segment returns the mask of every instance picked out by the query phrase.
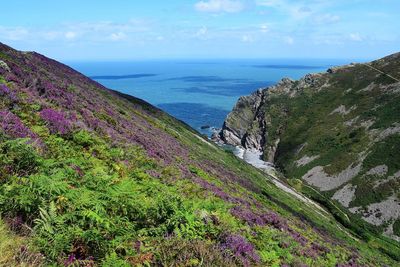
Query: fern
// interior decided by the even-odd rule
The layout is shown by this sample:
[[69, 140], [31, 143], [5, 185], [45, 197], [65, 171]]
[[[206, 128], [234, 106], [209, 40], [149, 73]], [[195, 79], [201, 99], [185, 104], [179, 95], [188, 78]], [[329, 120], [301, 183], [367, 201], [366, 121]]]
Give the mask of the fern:
[[49, 204], [49, 208], [48, 211], [41, 207], [39, 207], [39, 218], [35, 219], [34, 222], [35, 223], [34, 230], [41, 232], [46, 232], [50, 234], [54, 234], [55, 232], [54, 225], [56, 222], [57, 218], [57, 210], [56, 206], [53, 201]]

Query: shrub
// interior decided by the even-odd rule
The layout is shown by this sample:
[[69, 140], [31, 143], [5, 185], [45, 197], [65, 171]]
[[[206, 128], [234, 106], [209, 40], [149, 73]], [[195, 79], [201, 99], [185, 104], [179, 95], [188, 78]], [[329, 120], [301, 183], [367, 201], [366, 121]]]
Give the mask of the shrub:
[[35, 172], [40, 164], [40, 158], [32, 146], [27, 143], [28, 139], [17, 139], [7, 141], [0, 144], [0, 177], [5, 177], [13, 175], [22, 176], [26, 176], [30, 174]]
[[17, 138], [34, 137], [34, 135], [30, 130], [30, 129], [25, 126], [20, 119], [20, 118], [11, 112], [7, 111], [0, 111], [0, 127], [5, 133], [7, 135], [13, 138]]
[[58, 134], [56, 133], [63, 135], [67, 134], [71, 132], [72, 128], [71, 121], [67, 120], [63, 113], [50, 108], [46, 108], [48, 109], [45, 109], [40, 112], [40, 116], [47, 124], [49, 129], [52, 134]]
[[113, 253], [112, 253], [106, 257], [101, 266], [104, 267], [130, 267], [131, 265], [129, 263], [122, 259], [118, 257], [118, 256], [115, 252]]
[[17, 102], [18, 99], [15, 93], [8, 88], [5, 84], [0, 84], [0, 97], [4, 100], [2, 101], [6, 100], [11, 104]]
[[93, 139], [95, 139], [89, 132], [82, 130], [75, 133], [72, 138], [75, 143], [84, 147], [88, 147], [94, 144], [95, 140]]
[[243, 236], [236, 234], [227, 234], [223, 237], [223, 241], [221, 246], [222, 250], [226, 251], [234, 257], [234, 258], [239, 260], [245, 266], [249, 266], [253, 263], [260, 263], [260, 258], [255, 249], [253, 245], [246, 240]]
[[399, 219], [395, 221], [393, 227], [393, 231], [395, 235], [400, 236], [400, 219]]
[[178, 238], [167, 238], [158, 245], [157, 252], [158, 257], [157, 258], [156, 263], [161, 266], [234, 266], [238, 265], [233, 259], [225, 255], [217, 245], [211, 242], [203, 240], [189, 240]]

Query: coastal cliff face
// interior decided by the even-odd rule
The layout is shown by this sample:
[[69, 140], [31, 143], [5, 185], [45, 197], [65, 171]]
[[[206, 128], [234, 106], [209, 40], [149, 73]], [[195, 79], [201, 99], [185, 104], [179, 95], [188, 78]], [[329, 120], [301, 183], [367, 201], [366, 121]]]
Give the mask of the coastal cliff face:
[[[265, 128], [263, 124], [262, 116], [260, 116], [259, 108], [263, 100], [264, 95], [263, 91], [259, 90], [249, 96], [240, 97], [232, 112], [228, 116], [224, 123], [222, 134], [223, 140], [227, 143], [240, 146], [247, 148], [253, 148], [258, 150], [262, 149], [263, 143], [263, 139], [264, 133], [260, 131]], [[253, 131], [246, 131], [250, 129]]]
[[400, 52], [373, 62], [362, 64], [355, 64], [329, 69], [326, 73], [310, 74], [297, 81], [285, 79], [274, 86], [260, 90], [250, 96], [241, 98], [227, 118], [220, 133], [221, 140], [233, 145], [239, 145], [247, 149], [262, 150], [264, 160], [274, 163], [283, 173], [288, 182], [312, 197], [328, 206], [332, 212], [346, 212], [353, 222], [361, 218], [379, 231], [392, 238], [400, 241], [400, 84]]

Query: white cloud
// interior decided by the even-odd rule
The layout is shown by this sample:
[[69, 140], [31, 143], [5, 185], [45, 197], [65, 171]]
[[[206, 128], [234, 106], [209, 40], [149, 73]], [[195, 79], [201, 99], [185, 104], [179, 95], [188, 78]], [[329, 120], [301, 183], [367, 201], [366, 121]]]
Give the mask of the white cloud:
[[304, 19], [312, 15], [313, 11], [309, 8], [304, 6], [299, 6], [301, 7], [289, 7], [288, 11], [290, 15], [293, 19], [299, 20]]
[[289, 45], [293, 45], [294, 44], [294, 40], [293, 37], [288, 36], [284, 38], [284, 42]]
[[126, 39], [127, 35], [123, 32], [116, 32], [118, 33], [113, 33], [110, 35], [110, 39], [113, 41], [119, 41], [125, 39]]
[[236, 0], [209, 0], [207, 1], [200, 1], [195, 4], [195, 8], [197, 11], [204, 12], [218, 13], [222, 12], [231, 13], [235, 13], [240, 12], [244, 10], [245, 6], [242, 1]]
[[132, 42], [130, 43], [145, 41], [153, 41], [162, 33], [158, 30], [153, 30], [153, 25], [151, 21], [136, 19], [134, 20], [129, 20], [121, 23], [117, 23], [110, 21], [95, 21], [89, 22], [67, 23], [56, 25], [52, 27], [10, 27], [0, 26], [0, 41], [6, 42], [11, 41], [23, 41], [36, 44], [46, 42], [68, 42], [69, 44], [78, 40], [82, 42], [98, 43], [117, 41]]
[[268, 24], [264, 24], [260, 25], [260, 30], [262, 33], [266, 33], [270, 31], [270, 28]]
[[340, 46], [344, 44], [344, 37], [342, 34], [334, 33], [323, 32], [323, 33], [316, 34], [311, 37], [312, 42], [317, 45], [333, 45], [337, 46], [340, 45]]
[[29, 35], [29, 31], [25, 28], [21, 27], [4, 27], [0, 26], [0, 38], [6, 40], [17, 41], [26, 39]]
[[46, 31], [42, 33], [43, 38], [48, 41], [52, 41], [57, 39], [61, 37], [63, 34], [61, 32], [57, 31]]
[[358, 33], [351, 33], [349, 36], [350, 40], [358, 42], [363, 41], [363, 37]]
[[256, 0], [256, 5], [260, 7], [264, 7], [264, 10], [269, 10], [272, 12], [280, 12], [285, 15], [287, 19], [290, 19], [296, 21], [300, 20], [311, 19], [312, 22], [321, 24], [326, 23], [330, 23], [337, 22], [341, 17], [324, 12], [327, 10], [331, 10], [330, 6], [333, 2], [329, 0], [298, 0], [294, 1], [288, 0]]
[[340, 21], [340, 17], [336, 15], [334, 15], [327, 13], [328, 14], [317, 15], [314, 19], [315, 22], [319, 24], [322, 24], [335, 23], [339, 21]]
[[73, 31], [69, 31], [64, 34], [64, 35], [66, 39], [71, 40], [76, 38], [77, 34], [77, 33]]
[[[55, 35], [56, 38], [60, 37], [69, 40], [74, 40], [78, 38], [87, 41], [99, 42], [108, 41], [115, 41], [128, 40], [131, 33], [140, 33], [141, 35], [145, 35], [150, 32], [151, 28], [149, 23], [147, 21], [139, 20], [130, 20], [124, 23], [117, 23], [109, 21], [85, 22], [63, 24], [60, 28], [62, 29], [62, 35], [60, 36]], [[51, 34], [47, 37], [49, 38], [53, 37]]]
[[295, 3], [289, 2], [285, 0], [258, 0], [257, 2], [256, 0], [256, 5], [267, 8], [271, 9], [275, 9], [284, 13], [288, 15], [289, 18], [297, 20], [303, 19], [308, 17], [313, 13], [314, 13], [307, 3], [305, 4], [304, 5], [301, 1]]
[[70, 24], [64, 25], [69, 28], [73, 31], [96, 32], [112, 32], [110, 33], [119, 32], [145, 32], [150, 30], [150, 24], [148, 21], [140, 20], [130, 20], [124, 23], [115, 23], [110, 21], [88, 22]]
[[207, 27], [203, 27], [201, 28], [195, 33], [195, 37], [199, 38], [200, 39], [207, 39], [208, 31]]
[[256, 3], [257, 5], [262, 6], [271, 7], [275, 7], [275, 8], [279, 6], [282, 6], [284, 3], [284, 1], [280, 0], [257, 0]]
[[249, 43], [254, 42], [254, 38], [251, 36], [246, 34], [244, 35], [243, 35], [241, 39], [243, 41], [241, 42]]

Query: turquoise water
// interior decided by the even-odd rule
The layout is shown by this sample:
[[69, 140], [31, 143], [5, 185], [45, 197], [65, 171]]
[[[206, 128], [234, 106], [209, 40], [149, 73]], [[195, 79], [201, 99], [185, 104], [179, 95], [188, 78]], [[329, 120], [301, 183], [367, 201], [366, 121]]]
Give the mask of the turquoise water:
[[233, 107], [239, 97], [243, 95], [247, 95], [259, 88], [266, 87], [275, 83], [284, 77], [297, 79], [308, 73], [324, 71], [331, 66], [349, 63], [345, 60], [302, 60], [276, 59], [274, 60], [192, 60], [129, 62], [68, 62], [67, 64], [109, 88], [143, 99], [167, 112], [190, 125], [201, 133], [209, 135], [212, 129], [202, 129], [202, 126], [221, 127], [226, 116]]

